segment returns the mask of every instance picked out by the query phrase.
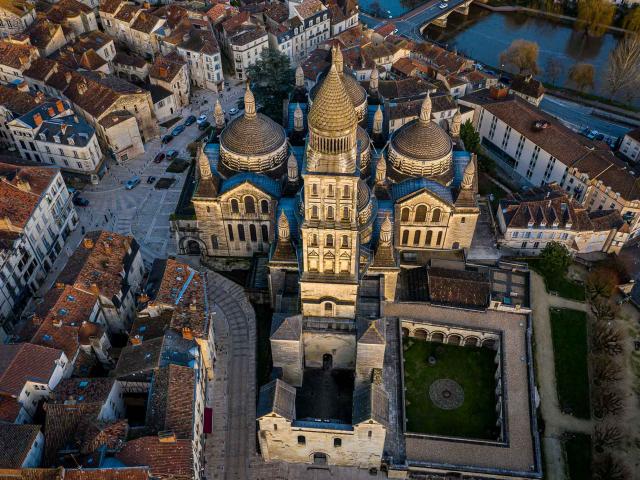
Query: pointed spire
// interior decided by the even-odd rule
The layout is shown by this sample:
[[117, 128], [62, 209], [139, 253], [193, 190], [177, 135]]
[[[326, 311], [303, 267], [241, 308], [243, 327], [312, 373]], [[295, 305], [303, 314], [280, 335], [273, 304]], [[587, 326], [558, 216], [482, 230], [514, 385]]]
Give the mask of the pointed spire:
[[211, 168], [208, 157], [204, 154], [204, 144], [202, 144], [199, 149], [198, 164], [200, 175], [201, 180], [212, 179], [212, 173]]
[[296, 158], [292, 152], [289, 157], [287, 167], [288, 177], [289, 181], [293, 183], [298, 181], [298, 163]]
[[301, 108], [299, 103], [298, 103], [295, 109], [294, 114], [294, 130], [299, 132], [303, 130], [304, 128], [304, 119], [303, 112]]
[[295, 72], [295, 86], [299, 88], [303, 88], [305, 80], [304, 79], [304, 73], [302, 68], [299, 64]]
[[290, 237], [290, 228], [289, 224], [288, 219], [283, 209], [278, 220], [278, 235], [279, 241], [288, 241]]
[[430, 123], [431, 119], [432, 103], [429, 91], [423, 102], [421, 107], [420, 118], [420, 123]]
[[342, 75], [344, 68], [344, 61], [342, 53], [340, 47], [335, 43], [332, 48], [332, 64], [335, 66], [338, 73]]
[[225, 119], [224, 112], [221, 105], [219, 98], [218, 98], [215, 105], [214, 110], [214, 115], [216, 126], [217, 127], [222, 129], [225, 125]]
[[465, 190], [469, 190], [473, 188], [476, 170], [473, 156], [465, 168], [462, 183], [461, 188]]
[[383, 222], [381, 226], [380, 235], [380, 246], [391, 246], [392, 230], [392, 225], [389, 214], [387, 213]]
[[378, 105], [378, 109], [376, 111], [374, 115], [373, 121], [373, 125], [372, 130], [373, 134], [378, 135], [382, 134], [383, 126], [383, 113], [380, 105]]
[[381, 184], [385, 182], [386, 178], [386, 162], [385, 158], [383, 154], [381, 154], [376, 165], [376, 169], [375, 180], [377, 184]]
[[249, 82], [247, 82], [244, 98], [245, 114], [244, 113], [245, 118], [256, 118], [256, 111], [255, 98], [250, 88]]
[[459, 108], [454, 115], [452, 119], [452, 121], [450, 131], [452, 137], [459, 137], [460, 135], [461, 124], [462, 118]]
[[369, 87], [370, 85], [370, 90], [374, 92], [378, 90], [379, 80], [379, 71], [378, 73], [377, 67], [374, 67], [371, 73]]

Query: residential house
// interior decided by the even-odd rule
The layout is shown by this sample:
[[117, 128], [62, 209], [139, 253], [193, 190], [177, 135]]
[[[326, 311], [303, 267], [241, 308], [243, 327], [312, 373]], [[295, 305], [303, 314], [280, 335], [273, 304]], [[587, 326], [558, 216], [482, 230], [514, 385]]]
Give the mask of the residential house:
[[129, 55], [123, 52], [119, 51], [115, 56], [112, 62], [114, 73], [118, 76], [131, 82], [138, 83], [145, 82], [149, 74], [149, 64], [139, 57]]
[[5, 38], [9, 36], [14, 36], [22, 33], [35, 21], [36, 15], [36, 9], [33, 2], [26, 0], [11, 0], [0, 3], [0, 38]]
[[521, 193], [512, 194], [506, 199], [501, 200], [496, 215], [501, 234], [499, 241], [501, 245], [515, 251], [520, 255], [538, 255], [550, 241], [564, 244], [571, 253], [578, 254], [595, 252], [618, 253], [629, 237], [629, 227], [617, 210], [601, 210], [589, 211], [555, 183], [544, 187], [536, 187]]
[[116, 54], [116, 50], [114, 42], [112, 38], [98, 30], [89, 33], [81, 35], [73, 42], [55, 54], [52, 59], [61, 63], [73, 70], [79, 70], [98, 71], [107, 74], [112, 73], [112, 64]]
[[176, 103], [176, 97], [172, 92], [161, 86], [157, 85], [150, 85], [149, 90], [151, 94], [155, 116], [161, 124], [167, 121], [180, 116], [181, 108]]
[[44, 95], [41, 91], [39, 95], [33, 95], [29, 93], [27, 88], [14, 88], [0, 85], [0, 145], [6, 148], [10, 148], [15, 149], [15, 143], [8, 125], [11, 120], [23, 115], [35, 107], [44, 100]]
[[188, 64], [191, 82], [198, 87], [214, 91], [221, 91], [223, 88], [223, 83], [224, 79], [222, 67], [221, 55], [216, 38], [210, 30], [199, 30], [193, 29], [183, 37], [183, 41], [178, 44], [177, 49], [178, 55]]
[[633, 162], [638, 162], [640, 155], [640, 127], [635, 129], [631, 130], [625, 134], [619, 147], [619, 152], [627, 158]]
[[68, 261], [56, 281], [56, 285], [70, 285], [80, 290], [97, 296], [110, 333], [127, 333], [135, 315], [138, 291], [144, 272], [144, 268], [138, 243], [131, 237], [107, 231], [91, 231], [86, 234], [82, 242]]
[[78, 220], [72, 201], [59, 169], [52, 167], [29, 165], [4, 157], [0, 163], [0, 224], [0, 327], [0, 338], [5, 339], [7, 335], [13, 332], [12, 322], [18, 319], [25, 304], [40, 287], [66, 243]]
[[189, 65], [177, 53], [173, 52], [163, 56], [157, 56], [154, 62], [149, 69], [149, 80], [151, 84], [170, 92], [173, 98], [169, 104], [174, 105], [175, 111], [170, 111], [168, 116], [178, 115], [182, 108], [188, 106], [190, 94], [190, 72]]
[[51, 404], [95, 404], [97, 408], [97, 420], [103, 422], [112, 422], [122, 418], [125, 414], [125, 407], [122, 394], [123, 390], [122, 384], [114, 378], [110, 377], [75, 378], [63, 379], [54, 390], [51, 397], [47, 402]]
[[46, 57], [53, 54], [63, 47], [69, 42], [75, 39], [75, 33], [69, 32], [69, 36], [65, 35], [65, 32], [60, 24], [53, 22], [44, 16], [39, 14], [37, 19], [29, 28], [26, 33], [28, 35], [31, 45], [37, 48], [41, 57]]
[[60, 25], [65, 29], [72, 31], [77, 36], [98, 30], [98, 26], [96, 14], [93, 8], [76, 0], [60, 0], [51, 6], [45, 13], [46, 17], [51, 21]]
[[330, 14], [331, 38], [346, 30], [358, 25], [358, 15], [359, 9], [358, 2], [354, 0], [328, 0], [326, 4]]
[[64, 170], [89, 176], [95, 184], [98, 180], [98, 174], [104, 159], [95, 131], [84, 119], [75, 114], [68, 102], [58, 100], [54, 102], [43, 102], [25, 114], [11, 121], [8, 126], [21, 156], [27, 160], [54, 164]]
[[66, 356], [63, 351], [29, 343], [0, 344], [0, 394], [16, 398], [32, 419], [37, 411], [39, 403], [49, 397], [52, 391], [64, 377], [68, 376], [71, 370]]
[[0, 83], [6, 85], [18, 81], [22, 81], [24, 77], [22, 73], [31, 67], [32, 62], [40, 56], [38, 49], [26, 42], [20, 42], [11, 39], [7, 40], [0, 40]]
[[128, 441], [124, 446], [121, 451], [116, 454], [117, 459], [130, 466], [148, 466], [153, 478], [157, 478], [177, 480], [191, 480], [198, 477], [196, 466], [196, 458], [194, 458], [192, 442], [188, 439], [179, 439], [172, 435], [158, 436], [147, 436]]
[[246, 69], [255, 63], [260, 57], [262, 51], [268, 48], [269, 41], [267, 31], [263, 28], [255, 24], [251, 19], [248, 12], [242, 12], [237, 15], [231, 17], [219, 25], [220, 38], [228, 56], [231, 60], [234, 66], [235, 76], [239, 79], [246, 79]]
[[0, 469], [21, 468], [34, 468], [40, 466], [44, 445], [44, 438], [39, 425], [29, 425], [7, 424], [0, 423]]
[[519, 96], [535, 106], [539, 106], [544, 96], [545, 90], [541, 81], [535, 79], [530, 75], [523, 76], [519, 75], [514, 78], [509, 86], [510, 93]]

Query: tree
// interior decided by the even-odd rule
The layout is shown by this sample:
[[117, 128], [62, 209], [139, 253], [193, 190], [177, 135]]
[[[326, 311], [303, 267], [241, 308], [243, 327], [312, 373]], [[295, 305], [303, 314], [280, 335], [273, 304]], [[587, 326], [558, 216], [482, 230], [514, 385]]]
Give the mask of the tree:
[[576, 63], [569, 69], [569, 79], [579, 91], [586, 91], [586, 90], [594, 87], [595, 70], [593, 65], [588, 63]]
[[619, 329], [609, 323], [603, 322], [594, 322], [592, 326], [592, 350], [596, 353], [604, 353], [608, 355], [613, 356], [620, 354], [623, 350], [620, 342], [622, 338], [622, 335]]
[[624, 409], [624, 404], [622, 396], [619, 390], [607, 388], [597, 388], [593, 401], [594, 416], [600, 419], [609, 416], [619, 415]]
[[553, 85], [557, 85], [564, 71], [564, 66], [562, 61], [557, 57], [549, 57], [545, 65], [544, 71], [546, 75], [549, 80]]
[[247, 69], [247, 76], [251, 81], [252, 89], [257, 105], [261, 105], [261, 111], [273, 119], [280, 123], [282, 119], [283, 107], [283, 100], [287, 98], [288, 94], [294, 85], [294, 72], [291, 68], [289, 58], [277, 50], [269, 48], [262, 51], [260, 59], [253, 65]]
[[600, 456], [594, 461], [593, 474], [593, 480], [626, 480], [631, 478], [631, 475], [627, 466], [620, 460], [610, 454], [605, 454]]
[[603, 298], [597, 298], [591, 300], [591, 310], [594, 315], [598, 321], [605, 322], [609, 322], [614, 320], [619, 310], [618, 306], [613, 304], [610, 300]]
[[630, 10], [625, 16], [622, 23], [622, 28], [636, 33], [640, 32], [640, 8], [637, 7]]
[[607, 31], [608, 27], [612, 24], [616, 10], [616, 5], [608, 0], [578, 0], [577, 4], [578, 12], [576, 24], [576, 28], [584, 31], [586, 35], [595, 36], [601, 36]]
[[545, 274], [562, 277], [566, 274], [572, 261], [570, 253], [564, 245], [558, 242], [549, 242], [541, 252], [539, 257], [541, 262], [541, 267]]
[[606, 78], [611, 96], [614, 97], [619, 93], [623, 93], [627, 96], [634, 96], [636, 90], [640, 85], [640, 36], [636, 33], [625, 37], [611, 53], [609, 57], [606, 73]]
[[467, 151], [475, 153], [479, 153], [478, 152], [480, 145], [480, 135], [475, 129], [473, 125], [469, 119], [463, 124], [461, 125], [460, 132], [460, 136], [462, 140]]
[[596, 450], [600, 452], [607, 448], [614, 448], [620, 445], [623, 437], [621, 429], [616, 425], [605, 423], [597, 423], [594, 429], [594, 446]]
[[500, 60], [502, 64], [516, 68], [519, 74], [534, 74], [538, 73], [538, 67], [537, 63], [538, 59], [539, 48], [537, 43], [528, 41], [523, 39], [517, 39], [512, 42], [510, 46], [500, 54]]
[[616, 287], [620, 282], [618, 277], [618, 273], [615, 268], [611, 268], [606, 265], [600, 265], [592, 270], [587, 277], [586, 284], [587, 289], [591, 298], [594, 299], [598, 297], [610, 298], [614, 292]]
[[622, 368], [619, 362], [609, 357], [602, 355], [593, 356], [591, 362], [594, 381], [595, 385], [601, 385], [607, 383], [611, 383], [619, 381], [622, 379]]

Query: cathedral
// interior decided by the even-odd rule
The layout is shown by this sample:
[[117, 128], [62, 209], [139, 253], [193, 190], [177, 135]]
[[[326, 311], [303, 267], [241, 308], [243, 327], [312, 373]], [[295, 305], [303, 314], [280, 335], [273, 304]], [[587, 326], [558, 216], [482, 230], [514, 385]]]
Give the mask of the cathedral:
[[270, 299], [274, 312], [271, 342], [275, 379], [261, 388], [258, 404], [259, 442], [264, 459], [372, 467], [380, 466], [389, 419], [389, 400], [382, 381], [386, 342], [385, 319], [381, 317], [380, 302], [394, 300], [403, 256], [436, 250], [462, 250], [470, 246], [479, 212], [477, 201], [477, 167], [475, 157], [464, 150], [459, 139], [460, 113], [456, 114], [450, 125], [442, 126], [431, 118], [431, 97], [425, 96], [419, 117], [387, 136], [383, 128], [384, 111], [377, 93], [377, 70], [366, 91], [344, 66], [340, 49], [333, 48], [331, 66], [309, 92], [305, 87], [301, 69], [296, 72], [296, 86], [289, 98], [286, 128], [257, 111], [254, 97], [247, 86], [244, 114], [226, 123], [219, 103], [215, 109], [217, 135], [199, 153], [192, 201], [196, 218], [172, 220], [180, 252], [208, 257], [250, 257], [258, 253], [268, 257]]

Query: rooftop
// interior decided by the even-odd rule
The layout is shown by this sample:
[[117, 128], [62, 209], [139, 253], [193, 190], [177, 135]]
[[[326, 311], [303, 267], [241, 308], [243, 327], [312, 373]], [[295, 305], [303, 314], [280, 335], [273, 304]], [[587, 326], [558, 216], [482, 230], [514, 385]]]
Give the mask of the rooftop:
[[99, 377], [95, 378], [71, 378], [62, 380], [56, 387], [53, 393], [51, 403], [64, 403], [68, 404], [87, 403], [93, 403], [104, 404], [107, 400], [112, 390], [116, 380], [110, 377], [108, 378]]
[[195, 369], [174, 364], [170, 364], [158, 370], [154, 375], [153, 384], [148, 401], [146, 425], [157, 431], [172, 431], [179, 438], [193, 439], [193, 426], [195, 419], [195, 391], [197, 380]]
[[174, 442], [163, 442], [156, 436], [146, 436], [127, 442], [120, 452], [116, 454], [116, 458], [128, 465], [141, 465], [149, 467], [152, 475], [164, 478], [171, 478], [175, 480], [190, 479], [194, 478], [193, 465], [193, 449], [191, 440], [179, 439]]
[[0, 423], [0, 468], [20, 468], [30, 451], [40, 431], [40, 425], [30, 425], [4, 424]]
[[33, 56], [37, 56], [37, 49], [33, 46], [9, 41], [1, 40], [0, 43], [0, 65], [5, 65], [14, 69], [23, 70], [27, 65]]
[[57, 366], [57, 362], [61, 357], [62, 351], [28, 343], [20, 343], [18, 344], [6, 344], [0, 345], [0, 393], [16, 396], [20, 394], [26, 382], [30, 381], [48, 384]]

